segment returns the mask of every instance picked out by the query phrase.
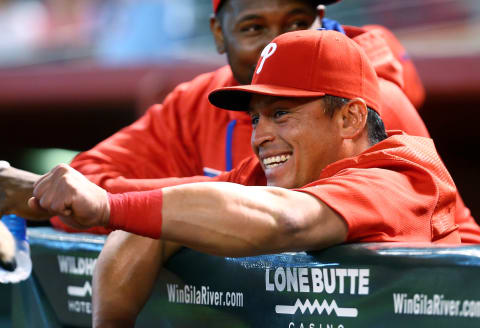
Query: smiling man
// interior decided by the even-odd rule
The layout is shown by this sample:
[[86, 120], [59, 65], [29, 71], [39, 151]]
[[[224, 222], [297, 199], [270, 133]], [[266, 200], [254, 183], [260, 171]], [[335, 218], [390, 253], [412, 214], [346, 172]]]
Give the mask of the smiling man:
[[[244, 255], [293, 249], [319, 248], [348, 240], [396, 240], [408, 237], [424, 240], [428, 229], [421, 218], [422, 229], [418, 232], [405, 231], [400, 221], [392, 229], [390, 220], [383, 225], [372, 221], [370, 225], [376, 225], [375, 234], [353, 234], [355, 225], [350, 226], [346, 237], [346, 220], [334, 210], [332, 204], [326, 205], [307, 189], [302, 192], [288, 192], [284, 189], [259, 187], [246, 189], [237, 185], [212, 184], [170, 188], [160, 192], [154, 192], [138, 204], [133, 199], [143, 194], [112, 197], [112, 203], [125, 205], [127, 209], [119, 210], [115, 204], [109, 225], [145, 235], [178, 241], [160, 252], [161, 245], [149, 240], [135, 244], [126, 244], [111, 237], [97, 264], [97, 273], [102, 268], [102, 275], [96, 274], [94, 288], [94, 316], [96, 325], [106, 327], [105, 321], [100, 321], [112, 315], [118, 324], [130, 322], [124, 318], [136, 315], [139, 310], [136, 299], [140, 298], [140, 306], [148, 293], [157, 269], [150, 263], [163, 261], [182, 244], [212, 253]], [[251, 152], [244, 140], [250, 133], [244, 112], [224, 112], [203, 102], [212, 87], [234, 85], [238, 82], [249, 83], [260, 50], [280, 33], [308, 27], [315, 17], [314, 1], [214, 1], [215, 18], [210, 21], [218, 50], [227, 53], [230, 65], [210, 74], [201, 76], [190, 83], [179, 86], [167, 99], [162, 106], [155, 106], [139, 121], [76, 159], [74, 165], [96, 182], [111, 192], [120, 192], [158, 188], [173, 181], [156, 179], [167, 176], [186, 176], [228, 170]], [[299, 137], [308, 131], [280, 130], [285, 125], [279, 118], [278, 135], [274, 139], [279, 149], [254, 144], [259, 153], [265, 148], [261, 165], [254, 159], [247, 160], [238, 169], [220, 176], [216, 180], [252, 185], [266, 185], [262, 167], [269, 176], [269, 186], [291, 181], [293, 187], [304, 187], [301, 183], [314, 177], [314, 182], [325, 165], [369, 146], [345, 141], [338, 136], [331, 140], [337, 144], [325, 145], [326, 162], [314, 144], [328, 137], [315, 127], [317, 116], [305, 116], [306, 111], [299, 110], [297, 114], [278, 112], [272, 116], [288, 118], [289, 125], [296, 121], [310, 127], [311, 138], [300, 141]], [[333, 122], [336, 118], [336, 108], [362, 108], [362, 101], [344, 94], [347, 99], [340, 99], [315, 93], [304, 99], [282, 99], [279, 104], [285, 108], [311, 108], [310, 100], [325, 107]], [[254, 122], [258, 117], [258, 124], [254, 130], [255, 136], [261, 136], [273, 126], [264, 126], [269, 120], [269, 114], [260, 112], [260, 102], [268, 106], [271, 99], [258, 99], [256, 95], [251, 105], [239, 109], [250, 109]], [[50, 183], [60, 176], [83, 180], [69, 168], [59, 167], [37, 185], [41, 192], [43, 183]], [[221, 211], [245, 209], [247, 214], [221, 229], [217, 221], [231, 214]], [[269, 212], [272, 208], [317, 208], [318, 212]], [[389, 198], [378, 194], [378, 189], [371, 193], [372, 198], [379, 197], [375, 202], [369, 199], [359, 205], [383, 204]], [[201, 233], [194, 222], [183, 222], [193, 215], [206, 225]], [[93, 215], [93, 221], [87, 222], [64, 218], [79, 227], [91, 226], [97, 216]], [[62, 205], [44, 197], [45, 207], [59, 210]], [[302, 167], [301, 172], [281, 177], [275, 173]], [[262, 57], [264, 68], [279, 53], [277, 48], [272, 55]], [[127, 268], [140, 264], [144, 265], [134, 274], [125, 274]], [[199, 238], [203, 232], [206, 245], [196, 240], [181, 239], [189, 235]], [[124, 259], [130, 255], [128, 262], [119, 263], [116, 251], [123, 251]], [[113, 254], [111, 266], [106, 266], [103, 260], [109, 252]], [[276, 68], [283, 72], [293, 68], [287, 62]], [[320, 161], [315, 166], [305, 159], [312, 149], [312, 159]], [[145, 220], [144, 227], [130, 220], [143, 216]], [[158, 224], [158, 213], [164, 213], [164, 226]], [[114, 282], [116, 286], [106, 291], [96, 291]], [[354, 193], [345, 191], [339, 197], [342, 201]], [[261, 221], [255, 214], [269, 215], [269, 220]], [[446, 230], [440, 234], [430, 235], [431, 239], [441, 239]], [[402, 216], [403, 207], [399, 207], [393, 218]], [[365, 209], [353, 206], [344, 208], [359, 212]], [[167, 133], [171, 127], [178, 128], [172, 136]], [[309, 76], [313, 62], [302, 77]], [[96, 196], [103, 197], [104, 193], [96, 188]], [[179, 208], [193, 210], [181, 214]], [[383, 210], [374, 208], [375, 217]], [[159, 206], [164, 197], [166, 208]], [[167, 218], [174, 213], [176, 222]], [[370, 114], [370, 121], [376, 121], [374, 114]], [[341, 140], [341, 151], [335, 148]], [[326, 215], [317, 220], [315, 214]], [[124, 303], [110, 302], [116, 298]], [[169, 153], [169, 159], [159, 160]], [[187, 178], [176, 183], [192, 181]], [[201, 198], [215, 195], [219, 198]], [[194, 202], [190, 206], [186, 199]], [[384, 228], [388, 233], [380, 232]]]
[[[34, 209], [60, 215], [63, 221], [80, 228], [100, 225], [173, 241], [207, 253], [231, 256], [242, 256], [285, 251], [318, 249], [344, 242], [383, 241], [409, 241], [461, 243], [457, 227], [454, 222], [455, 187], [451, 178], [439, 159], [431, 139], [409, 136], [396, 131], [387, 138], [379, 113], [380, 96], [376, 74], [362, 49], [345, 35], [333, 31], [298, 31], [278, 36], [271, 44], [275, 50], [260, 59], [251, 85], [224, 88], [213, 91], [208, 98], [218, 107], [233, 110], [248, 110], [252, 119], [252, 146], [257, 158], [246, 159], [239, 168], [215, 178], [217, 182], [196, 183], [163, 188], [158, 190], [112, 195], [89, 181], [78, 172], [65, 165], [57, 167], [38, 181], [29, 204]], [[265, 183], [269, 186], [241, 186]], [[139, 215], [144, 217], [143, 221], [134, 220]], [[266, 173], [262, 177], [260, 168]]]
[[[122, 194], [109, 194], [66, 165], [57, 167], [38, 181], [29, 204], [35, 210], [61, 215], [63, 221], [77, 228], [84, 228], [99, 225], [168, 241], [212, 254], [230, 256], [243, 256], [285, 251], [314, 250], [345, 242], [388, 241], [411, 241], [461, 243], [454, 219], [456, 190], [451, 178], [439, 159], [431, 139], [410, 136], [397, 132], [387, 138], [379, 113], [380, 96], [376, 74], [365, 54], [356, 43], [340, 33], [331, 31], [303, 31], [283, 34], [268, 45], [258, 63], [251, 85], [223, 88], [213, 91], [208, 98], [218, 107], [233, 110], [248, 110], [253, 124], [252, 146], [256, 156], [245, 160], [238, 168], [214, 178], [211, 182], [194, 183], [170, 187], [167, 179], [163, 189]], [[93, 282], [96, 289], [111, 278], [111, 269], [126, 288], [107, 296], [94, 294], [94, 303], [101, 318], [94, 316], [96, 326], [131, 326], [156, 276], [156, 271], [150, 272], [148, 280], [132, 286], [130, 276], [118, 274], [119, 267], [109, 267], [99, 276], [97, 267]], [[146, 249], [130, 248], [128, 244], [110, 248], [134, 259], [134, 255], [151, 249], [153, 256], [148, 261], [163, 261], [152, 239], [152, 244], [141, 244]]]

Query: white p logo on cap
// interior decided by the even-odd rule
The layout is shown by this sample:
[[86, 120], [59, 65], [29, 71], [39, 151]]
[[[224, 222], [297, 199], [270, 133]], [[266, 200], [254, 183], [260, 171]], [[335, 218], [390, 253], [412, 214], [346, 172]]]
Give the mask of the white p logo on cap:
[[277, 48], [277, 44], [272, 42], [273, 43], [268, 44], [263, 50], [260, 57], [262, 58], [262, 59], [258, 68], [256, 72], [256, 74], [259, 74], [261, 71], [266, 60], [267, 59], [271, 56], [273, 55]]

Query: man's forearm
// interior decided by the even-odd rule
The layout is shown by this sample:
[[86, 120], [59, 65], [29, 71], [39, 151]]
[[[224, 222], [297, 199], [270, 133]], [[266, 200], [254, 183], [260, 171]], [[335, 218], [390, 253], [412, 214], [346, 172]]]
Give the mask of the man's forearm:
[[247, 187], [236, 184], [226, 183], [205, 183], [201, 184], [180, 186], [163, 189], [164, 204], [162, 211], [163, 222], [162, 229], [162, 238], [166, 240], [174, 240], [194, 249], [211, 254], [227, 256], [241, 256], [254, 255], [265, 250], [273, 252], [277, 249], [265, 249], [269, 247], [276, 248], [276, 240], [286, 226], [285, 222], [290, 219], [279, 204], [280, 198], [265, 187]]
[[28, 207], [27, 202], [32, 195], [34, 183], [42, 176], [33, 173], [8, 166], [4, 166], [0, 168], [0, 214], [14, 214], [32, 220], [47, 220], [50, 216], [44, 211], [39, 211]]
[[147, 300], [150, 294], [161, 266], [171, 255], [179, 249], [180, 245], [135, 235], [121, 231], [117, 231], [110, 234], [97, 261], [93, 281], [93, 321], [94, 327], [133, 327], [137, 316]]
[[133, 191], [145, 191], [158, 189], [163, 188], [168, 186], [172, 186], [190, 183], [211, 181], [212, 178], [204, 176], [194, 176], [190, 177], [177, 178], [175, 177], [170, 178], [150, 179], [128, 179], [123, 177], [119, 177], [107, 179], [99, 185], [111, 193], [123, 193]]
[[[326, 233], [319, 233], [315, 239], [304, 240], [303, 236], [308, 236], [311, 230], [318, 224], [322, 225], [326, 218], [337, 219], [340, 225], [344, 224], [341, 218], [336, 218], [336, 214], [311, 196], [306, 194], [279, 188], [265, 187], [249, 187], [228, 183], [200, 183], [166, 188], [162, 190], [137, 194], [139, 202], [135, 201], [135, 195], [126, 201], [116, 202], [111, 210], [110, 224], [117, 222], [117, 214], [129, 219], [136, 212], [141, 211], [143, 220], [125, 224], [120, 228], [142, 234], [152, 233], [151, 237], [174, 241], [188, 247], [212, 254], [228, 256], [243, 256], [297, 249], [309, 249], [341, 242], [345, 236], [330, 239]], [[338, 229], [332, 232], [332, 236], [336, 236]], [[163, 206], [160, 201], [160, 192], [163, 199]], [[325, 230], [330, 227], [325, 224]], [[124, 211], [117, 207], [123, 207]]]
[[107, 196], [105, 191], [88, 180], [77, 171], [65, 165], [60, 165], [37, 181], [30, 203], [31, 208], [44, 210], [56, 215], [69, 224], [81, 227], [104, 226], [171, 241], [211, 254], [230, 256], [244, 256], [284, 251], [320, 249], [346, 240], [348, 229], [345, 221], [327, 205], [312, 195], [302, 192], [272, 187], [251, 187], [230, 183], [215, 182], [187, 184], [158, 190]]

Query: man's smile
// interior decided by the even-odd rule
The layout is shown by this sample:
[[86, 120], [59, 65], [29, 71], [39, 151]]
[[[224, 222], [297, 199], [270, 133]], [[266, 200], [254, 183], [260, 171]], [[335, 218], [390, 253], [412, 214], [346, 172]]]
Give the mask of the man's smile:
[[291, 156], [291, 154], [283, 154], [279, 155], [271, 156], [263, 158], [262, 162], [266, 169], [274, 168], [278, 166], [282, 165], [288, 161]]

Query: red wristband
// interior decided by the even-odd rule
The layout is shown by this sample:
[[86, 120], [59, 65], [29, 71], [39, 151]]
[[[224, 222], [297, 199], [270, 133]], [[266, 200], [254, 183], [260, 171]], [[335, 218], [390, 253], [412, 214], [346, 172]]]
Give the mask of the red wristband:
[[162, 221], [162, 213], [163, 193], [161, 189], [151, 191], [131, 192], [120, 194], [108, 194], [110, 210], [109, 228], [127, 231], [135, 234], [157, 239], [161, 237]]

